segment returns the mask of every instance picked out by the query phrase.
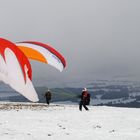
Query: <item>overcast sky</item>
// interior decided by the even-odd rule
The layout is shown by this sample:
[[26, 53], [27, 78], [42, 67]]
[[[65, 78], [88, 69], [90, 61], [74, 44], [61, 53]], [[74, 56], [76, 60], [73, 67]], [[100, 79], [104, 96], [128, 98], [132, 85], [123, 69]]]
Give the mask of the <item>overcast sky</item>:
[[50, 44], [66, 57], [67, 64], [67, 68], [61, 73], [51, 66], [34, 62], [31, 62], [33, 69], [33, 80], [39, 84], [58, 84], [64, 85], [69, 82], [85, 81], [98, 79], [107, 79], [124, 78], [140, 80], [140, 0], [10, 0], [0, 0], [0, 31], [1, 37], [8, 39], [14, 42], [26, 40], [32, 40], [39, 41]]

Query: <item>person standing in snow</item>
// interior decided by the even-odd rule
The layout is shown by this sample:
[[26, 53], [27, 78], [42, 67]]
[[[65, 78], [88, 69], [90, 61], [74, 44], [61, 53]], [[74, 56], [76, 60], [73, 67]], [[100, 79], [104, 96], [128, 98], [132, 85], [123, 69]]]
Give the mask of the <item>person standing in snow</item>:
[[50, 103], [52, 94], [51, 93], [49, 89], [48, 90], [45, 94], [46, 102], [49, 106]]
[[86, 105], [89, 105], [90, 103], [90, 95], [86, 88], [85, 87], [82, 91], [81, 97], [80, 95], [81, 100], [79, 104], [79, 110], [82, 111], [82, 106], [87, 110], [89, 110]]

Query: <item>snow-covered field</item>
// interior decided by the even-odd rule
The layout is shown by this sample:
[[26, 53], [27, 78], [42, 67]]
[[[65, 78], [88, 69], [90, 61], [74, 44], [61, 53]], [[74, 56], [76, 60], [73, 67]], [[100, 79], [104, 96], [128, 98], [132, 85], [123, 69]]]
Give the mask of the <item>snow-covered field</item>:
[[104, 106], [100, 107], [90, 106], [88, 111], [82, 110], [84, 111], [79, 111], [77, 105], [65, 105], [61, 104], [59, 105], [51, 104], [49, 107], [45, 105], [41, 105], [40, 107], [34, 106], [33, 108], [30, 106], [21, 108], [21, 106], [13, 109], [13, 107], [6, 109], [0, 109], [0, 140], [140, 140], [140, 109], [121, 108], [109, 107]]

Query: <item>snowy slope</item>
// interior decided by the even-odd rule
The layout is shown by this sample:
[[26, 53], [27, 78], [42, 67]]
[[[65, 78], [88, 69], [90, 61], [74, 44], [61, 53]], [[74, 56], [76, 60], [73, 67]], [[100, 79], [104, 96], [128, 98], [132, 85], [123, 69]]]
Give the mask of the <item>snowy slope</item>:
[[78, 110], [78, 105], [52, 105], [48, 106], [41, 104], [40, 107], [31, 108], [31, 104], [30, 107], [19, 109], [21, 108], [16, 108], [10, 107], [12, 108], [7, 110], [2, 108], [0, 111], [1, 116], [0, 117], [0, 139], [3, 140], [61, 140], [140, 140], [140, 110], [138, 109], [125, 108], [105, 107], [106, 106], [98, 107], [90, 106], [88, 111], [83, 110], [82, 112]]

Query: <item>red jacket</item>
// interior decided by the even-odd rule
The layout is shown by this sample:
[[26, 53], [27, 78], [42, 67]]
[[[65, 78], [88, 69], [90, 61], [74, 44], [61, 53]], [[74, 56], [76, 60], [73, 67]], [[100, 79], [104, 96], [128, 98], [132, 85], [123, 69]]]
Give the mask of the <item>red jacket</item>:
[[89, 105], [90, 99], [90, 95], [87, 91], [83, 91], [81, 97], [81, 99], [85, 104]]

